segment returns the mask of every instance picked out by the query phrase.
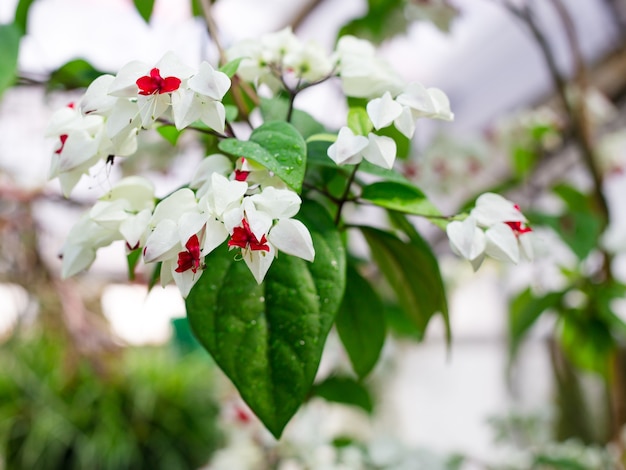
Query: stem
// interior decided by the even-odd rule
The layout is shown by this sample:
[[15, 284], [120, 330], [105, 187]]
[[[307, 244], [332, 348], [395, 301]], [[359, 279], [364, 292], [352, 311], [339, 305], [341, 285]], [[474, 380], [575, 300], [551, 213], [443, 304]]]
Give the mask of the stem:
[[295, 16], [291, 21], [290, 25], [293, 31], [298, 30], [302, 24], [306, 19], [324, 0], [312, 0], [303, 6], [303, 7]]
[[338, 202], [337, 212], [334, 223], [337, 227], [339, 224], [342, 210], [348, 198], [352, 184], [354, 181], [358, 168], [360, 164], [356, 164], [348, 179], [346, 186], [342, 195]]
[[213, 17], [211, 10], [211, 0], [200, 0], [201, 7], [206, 25], [208, 30], [209, 35], [213, 40], [218, 52], [219, 56], [219, 64], [224, 65], [227, 61], [225, 51], [221, 44], [219, 37], [218, 29]]

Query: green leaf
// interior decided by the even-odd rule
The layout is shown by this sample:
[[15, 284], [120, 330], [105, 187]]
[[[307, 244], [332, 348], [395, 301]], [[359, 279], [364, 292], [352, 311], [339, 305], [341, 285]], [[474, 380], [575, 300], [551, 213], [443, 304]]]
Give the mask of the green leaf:
[[387, 169], [371, 163], [366, 160], [362, 160], [359, 166], [359, 171], [380, 177], [387, 181], [393, 181], [399, 183], [406, 184], [410, 184], [409, 180], [397, 171], [393, 169]]
[[156, 129], [159, 134], [173, 146], [175, 146], [182, 132], [172, 125], [162, 125], [156, 128]]
[[341, 340], [349, 356], [353, 369], [360, 378], [367, 376], [376, 364], [385, 341], [386, 329], [383, 303], [368, 281], [362, 277], [354, 267], [348, 265], [346, 276], [346, 288], [343, 300], [336, 319], [336, 327]]
[[220, 67], [219, 66], [219, 71], [220, 71], [224, 73], [230, 78], [231, 78], [236, 74], [240, 64], [243, 59], [243, 58], [240, 57], [228, 62]]
[[316, 254], [313, 263], [281, 253], [274, 261], [261, 285], [257, 284], [244, 262], [235, 260], [235, 254], [229, 251], [225, 244], [210, 253], [205, 260], [207, 268], [187, 299], [186, 304], [189, 321], [196, 336], [237, 388], [245, 401], [275, 437], [279, 438], [286, 424], [306, 398], [315, 377], [327, 335], [332, 325], [343, 295], [345, 284], [345, 255], [339, 234], [327, 213], [318, 204], [304, 203], [298, 216], [311, 232]]
[[319, 384], [313, 385], [312, 394], [323, 398], [326, 400], [343, 404], [356, 406], [364, 410], [370, 414], [373, 410], [373, 402], [370, 393], [363, 385], [348, 377], [331, 376]]
[[415, 230], [407, 230], [410, 238], [408, 242], [404, 242], [391, 233], [365, 226], [359, 227], [369, 246], [373, 259], [395, 293], [400, 306], [423, 335], [430, 320], [434, 314], [440, 313], [444, 316], [448, 337], [450, 336], [447, 305], [443, 283], [439, 270], [437, 260], [428, 245]]
[[429, 218], [430, 221], [444, 229], [448, 222], [420, 189], [408, 183], [392, 181], [384, 181], [371, 184], [363, 188], [360, 199], [364, 200], [385, 208], [408, 214], [423, 216]]
[[537, 213], [528, 213], [527, 215], [532, 225], [538, 224], [547, 226], [553, 229], [569, 247], [576, 256], [581, 260], [585, 259], [598, 245], [598, 240], [601, 233], [601, 228], [602, 224], [599, 218], [591, 212], [569, 211], [560, 216]]
[[367, 136], [369, 132], [373, 129], [373, 125], [369, 117], [365, 108], [361, 107], [351, 107], [349, 110], [347, 120], [348, 127], [357, 135]]
[[291, 188], [297, 192], [301, 191], [306, 165], [306, 144], [301, 134], [290, 124], [279, 120], [265, 123], [253, 131], [248, 142], [235, 139], [226, 139], [220, 142], [219, 147], [222, 151], [238, 157], [245, 157], [263, 165], [281, 179]]
[[[275, 121], [286, 121], [289, 108], [289, 101], [283, 97], [277, 97], [270, 99], [262, 98], [260, 108], [264, 122]], [[313, 135], [324, 133], [326, 131], [323, 125], [309, 114], [301, 110], [293, 109], [290, 122], [301, 134], [306, 139]]]
[[530, 289], [529, 287], [511, 301], [509, 312], [509, 350], [511, 358], [515, 357], [517, 351], [526, 334], [543, 312], [552, 308], [556, 308], [559, 304], [565, 293], [566, 292], [552, 292], [540, 297], [535, 297]]
[[17, 64], [20, 39], [22, 34], [19, 26], [15, 24], [0, 24], [0, 97], [5, 90], [14, 84], [17, 74]]
[[145, 22], [149, 24], [154, 7], [155, 0], [133, 0], [136, 9]]
[[127, 256], [128, 276], [131, 281], [135, 279], [135, 269], [143, 251], [139, 248], [128, 252]]
[[88, 62], [82, 59], [75, 59], [66, 63], [56, 70], [51, 73], [47, 85], [48, 90], [62, 89], [67, 90], [82, 88], [86, 88], [96, 79], [105, 73], [96, 69]]
[[26, 34], [28, 27], [28, 14], [31, 6], [34, 0], [19, 0], [15, 11], [14, 22], [15, 25], [20, 28], [22, 35]]

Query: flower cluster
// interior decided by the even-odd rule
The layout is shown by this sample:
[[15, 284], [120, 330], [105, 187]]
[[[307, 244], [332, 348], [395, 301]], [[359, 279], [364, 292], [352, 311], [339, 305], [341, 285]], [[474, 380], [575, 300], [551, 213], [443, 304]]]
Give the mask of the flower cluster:
[[532, 239], [532, 230], [527, 224], [527, 220], [517, 205], [494, 193], [485, 193], [478, 198], [474, 207], [467, 218], [462, 221], [451, 221], [446, 228], [452, 251], [458, 255], [470, 261], [474, 270], [478, 269], [487, 255], [499, 260], [518, 263], [522, 257], [531, 260], [533, 256]]
[[257, 180], [273, 181], [266, 170], [259, 169], [240, 159], [237, 166], [248, 170], [234, 169], [229, 158], [219, 153], [203, 159], [189, 188], [179, 189], [155, 204], [153, 188], [149, 181], [136, 176], [123, 179], [98, 201], [92, 209], [72, 229], [63, 249], [63, 277], [71, 276], [88, 267], [94, 261], [96, 250], [116, 240], [124, 240], [129, 251], [140, 249], [145, 263], [161, 263], [160, 280], [163, 286], [174, 281], [185, 298], [202, 274], [205, 256], [226, 241], [230, 249], [239, 249], [242, 258], [258, 283], [262, 282], [273, 260], [279, 251], [313, 261], [315, 253], [309, 231], [302, 222], [292, 218], [299, 211], [301, 198], [289, 188], [258, 184]]
[[58, 143], [51, 162], [50, 178], [59, 177], [64, 196], [68, 196], [84, 174], [99, 161], [114, 156], [129, 156], [137, 151], [137, 135], [140, 129], [150, 128], [159, 120], [172, 123], [180, 130], [199, 120], [218, 133], [223, 133], [225, 124], [225, 109], [221, 101], [231, 84], [227, 75], [214, 69], [208, 62], [203, 62], [196, 71], [185, 65], [172, 53], [167, 53], [156, 65], [150, 65], [136, 60], [123, 67], [116, 76], [104, 75], [93, 81], [80, 101], [54, 113], [46, 135], [57, 139]]

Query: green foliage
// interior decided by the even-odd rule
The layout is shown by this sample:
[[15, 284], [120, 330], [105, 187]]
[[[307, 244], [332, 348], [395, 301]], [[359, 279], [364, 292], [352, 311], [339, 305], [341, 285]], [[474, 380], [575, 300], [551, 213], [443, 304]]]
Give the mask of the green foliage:
[[351, 35], [370, 40], [375, 43], [380, 44], [385, 40], [393, 37], [406, 31], [408, 25], [408, 21], [404, 14], [405, 1], [401, 0], [391, 0], [387, 1], [379, 0], [368, 0], [368, 12], [364, 16], [351, 21], [342, 27], [338, 36]]
[[87, 88], [91, 82], [92, 82], [104, 73], [96, 69], [88, 62], [83, 59], [75, 59], [66, 63], [57, 69], [51, 72], [47, 85], [47, 90], [70, 90], [83, 88]]
[[357, 135], [367, 136], [369, 132], [371, 132], [373, 128], [373, 125], [364, 107], [351, 107], [348, 112], [347, 123], [348, 127]]
[[225, 139], [219, 143], [219, 149], [236, 157], [244, 157], [261, 164], [278, 176], [291, 188], [297, 192], [301, 191], [302, 183], [304, 178], [306, 161], [306, 144], [300, 133], [289, 123], [278, 121], [273, 121], [261, 125], [252, 132], [249, 141], [242, 141], [235, 139]]
[[5, 469], [34, 468], [48, 470], [145, 468], [158, 469], [178, 469], [197, 468], [206, 463], [221, 441], [216, 428], [217, 408], [211, 393], [211, 372], [205, 354], [175, 357], [170, 350], [150, 348], [124, 351], [115, 356], [98, 358], [98, 368], [66, 346], [63, 340], [48, 329], [45, 335], [38, 335], [27, 340], [15, 339], [0, 348], [0, 439]]
[[411, 233], [408, 242], [403, 241], [392, 234], [372, 227], [359, 226], [370, 248], [372, 256], [378, 267], [396, 294], [398, 301], [406, 316], [410, 318], [423, 337], [427, 326], [432, 316], [437, 313], [442, 314], [449, 331], [447, 304], [442, 280], [439, 271], [437, 262], [430, 248], [417, 232]]
[[330, 401], [358, 407], [369, 413], [373, 412], [373, 402], [370, 394], [366, 387], [352, 379], [347, 377], [332, 376], [319, 383], [314, 385], [312, 389], [312, 394], [323, 398]]
[[336, 319], [336, 328], [350, 359], [353, 369], [360, 378], [367, 376], [377, 362], [385, 340], [386, 329], [383, 303], [368, 281], [360, 275], [356, 268], [349, 264], [347, 270], [345, 295]]
[[155, 0], [133, 0], [133, 2], [137, 11], [147, 24], [149, 23], [154, 7]]
[[521, 343], [529, 330], [535, 323], [542, 313], [550, 309], [554, 309], [558, 307], [562, 299], [565, 292], [552, 292], [539, 297], [534, 296], [530, 288], [527, 288], [511, 301], [509, 312], [509, 347], [511, 359], [515, 356]]
[[[289, 111], [289, 99], [279, 96], [271, 99], [266, 98], [262, 98], [260, 107], [261, 113], [265, 122], [274, 121], [285, 121]], [[317, 121], [309, 114], [303, 111], [294, 108], [292, 111], [290, 122], [299, 132], [306, 139], [313, 135], [325, 133], [325, 127]], [[325, 160], [329, 160], [327, 156]]]
[[385, 181], [371, 184], [363, 188], [361, 195], [361, 199], [382, 207], [404, 213], [429, 217], [434, 216], [432, 221], [445, 229], [447, 222], [445, 219], [437, 219], [442, 216], [439, 211], [425, 195], [422, 191], [409, 183], [393, 181]]
[[34, 0], [19, 0], [15, 11], [14, 20], [14, 24], [21, 29], [22, 36], [28, 32], [28, 16], [29, 12]]
[[177, 129], [174, 125], [162, 125], [158, 127], [157, 126], [156, 130], [161, 136], [173, 146], [175, 146], [178, 140], [182, 133], [182, 132]]
[[237, 58], [233, 60], [228, 62], [220, 67], [219, 70], [220, 71], [226, 74], [228, 77], [232, 79], [232, 77], [236, 74], [240, 64], [243, 59], [241, 58]]
[[17, 76], [17, 62], [20, 39], [22, 35], [22, 31], [17, 24], [0, 24], [0, 54], [0, 98], [6, 89], [13, 85]]
[[342, 244], [336, 229], [326, 213], [318, 205], [306, 204], [299, 215], [311, 231], [316, 254], [313, 264], [282, 253], [273, 263], [263, 283], [258, 285], [243, 262], [237, 261], [224, 244], [206, 257], [207, 269], [187, 299], [187, 314], [194, 333], [238, 389], [242, 397], [268, 429], [279, 439], [285, 426], [308, 394], [317, 370], [325, 341], [342, 298], [345, 284], [345, 262]]

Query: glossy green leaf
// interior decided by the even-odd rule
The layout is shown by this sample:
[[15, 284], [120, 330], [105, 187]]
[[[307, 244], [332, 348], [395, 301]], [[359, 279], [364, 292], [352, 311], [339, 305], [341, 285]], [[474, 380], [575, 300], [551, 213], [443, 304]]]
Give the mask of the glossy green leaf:
[[154, 7], [155, 0], [133, 0], [135, 7], [137, 11], [147, 24], [149, 23]]
[[369, 117], [365, 108], [361, 107], [351, 107], [349, 110], [347, 120], [348, 127], [357, 135], [367, 136], [369, 132], [371, 132], [373, 128], [373, 125]]
[[409, 183], [405, 183], [394, 181], [384, 181], [371, 184], [363, 188], [360, 199], [364, 200], [385, 208], [408, 214], [424, 216], [429, 218], [429, 220], [444, 229], [448, 222], [422, 191]]
[[419, 235], [416, 231], [410, 234], [410, 238], [408, 242], [403, 241], [391, 233], [367, 226], [359, 226], [369, 246], [373, 259], [395, 293], [398, 300], [399, 305], [423, 335], [432, 316], [438, 313], [443, 314], [449, 336], [449, 323], [446, 296], [437, 261], [429, 246]]
[[278, 121], [273, 121], [265, 123], [253, 131], [248, 141], [242, 141], [235, 139], [226, 139], [220, 142], [219, 148], [223, 151], [237, 157], [245, 157], [263, 165], [284, 181], [288, 186], [300, 193], [305, 172], [306, 162], [306, 144], [301, 134], [289, 123]]
[[20, 39], [22, 34], [20, 27], [14, 24], [0, 24], [0, 97], [5, 90], [14, 84], [17, 74], [17, 63]]
[[28, 15], [32, 4], [35, 0], [19, 0], [15, 11], [14, 20], [15, 25], [20, 28], [22, 35], [28, 31]]
[[51, 73], [46, 87], [50, 90], [60, 89], [69, 90], [83, 88], [87, 88], [95, 79], [104, 74], [104, 72], [98, 70], [85, 60], [81, 59], [75, 59], [66, 63]]
[[274, 261], [262, 285], [257, 284], [244, 262], [236, 260], [236, 256], [223, 245], [209, 254], [205, 260], [207, 268], [186, 300], [187, 314], [192, 328], [199, 340], [238, 389], [242, 397], [268, 429], [278, 438], [289, 420], [307, 397], [316, 374], [326, 338], [342, 299], [345, 285], [345, 255], [339, 235], [327, 213], [318, 205], [309, 203], [302, 205], [299, 217], [310, 229], [316, 253], [313, 263], [281, 253]]
[[243, 59], [244, 58], [237, 58], [233, 60], [228, 62], [220, 67], [219, 70], [220, 71], [224, 73], [230, 78], [231, 78], [236, 74], [240, 64]]
[[509, 312], [509, 339], [510, 343], [509, 348], [511, 357], [514, 357], [521, 343], [528, 332], [543, 312], [557, 307], [561, 301], [565, 292], [552, 292], [542, 296], [537, 297], [533, 295], [531, 290], [528, 288], [511, 301]]
[[369, 413], [373, 412], [373, 400], [368, 390], [360, 383], [348, 377], [331, 376], [322, 382], [314, 386], [312, 390], [313, 395], [324, 398], [325, 400], [358, 407]]
[[[323, 125], [309, 114], [299, 109], [293, 109], [290, 122], [300, 133], [306, 139], [312, 135], [321, 134], [326, 131]], [[285, 122], [289, 108], [289, 101], [283, 97], [275, 97], [270, 99], [262, 98], [260, 108], [263, 119], [266, 122], [277, 120]]]
[[368, 281], [360, 275], [354, 267], [348, 265], [346, 276], [346, 288], [344, 297], [336, 319], [336, 325], [337, 331], [350, 359], [353, 369], [360, 378], [367, 376], [377, 362], [382, 348], [385, 342], [386, 328], [383, 303]]

